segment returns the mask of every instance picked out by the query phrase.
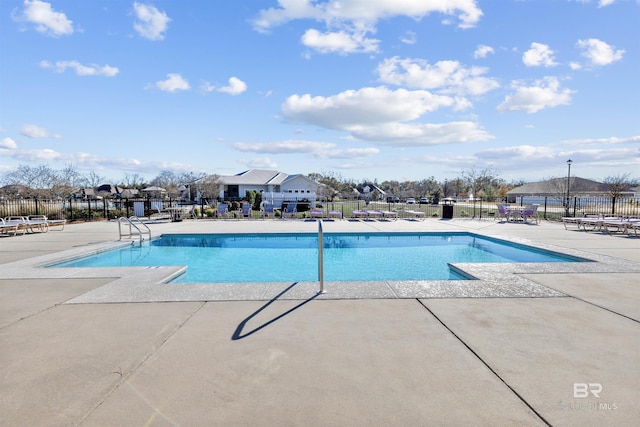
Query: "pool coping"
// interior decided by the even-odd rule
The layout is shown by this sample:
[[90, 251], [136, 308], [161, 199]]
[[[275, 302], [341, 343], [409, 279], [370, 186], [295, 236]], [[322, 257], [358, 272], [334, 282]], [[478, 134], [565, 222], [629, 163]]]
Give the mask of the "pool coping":
[[[455, 263], [450, 265], [453, 269], [476, 279], [456, 281], [442, 280], [384, 281], [324, 281], [324, 293], [319, 293], [319, 282], [271, 282], [199, 284], [167, 284], [168, 281], [184, 272], [186, 266], [130, 267], [81, 267], [45, 268], [45, 266], [130, 245], [132, 241], [110, 241], [75, 248], [55, 253], [9, 263], [3, 265], [3, 277], [10, 279], [114, 278], [109, 283], [69, 300], [67, 304], [166, 302], [211, 301], [262, 301], [276, 298], [285, 300], [332, 299], [391, 299], [424, 298], [529, 298], [566, 297], [566, 294], [539, 284], [523, 276], [531, 274], [602, 273], [640, 272], [640, 263], [532, 241], [522, 238], [512, 237], [507, 241], [588, 260], [593, 262], [511, 263]], [[469, 233], [496, 240], [506, 240], [478, 231]]]

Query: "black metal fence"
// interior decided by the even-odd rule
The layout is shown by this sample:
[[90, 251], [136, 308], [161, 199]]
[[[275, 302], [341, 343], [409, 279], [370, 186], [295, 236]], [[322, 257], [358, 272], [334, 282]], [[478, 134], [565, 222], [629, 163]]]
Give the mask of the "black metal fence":
[[[180, 200], [128, 199], [71, 200], [13, 199], [0, 199], [0, 217], [38, 215], [45, 215], [50, 219], [65, 219], [69, 221], [87, 221], [113, 219], [123, 216], [148, 216], [170, 207], [182, 207], [184, 213], [189, 212], [191, 216], [198, 218], [215, 218], [217, 203], [207, 204], [203, 201], [197, 204], [190, 204]], [[594, 214], [605, 215], [619, 215], [627, 217], [640, 217], [640, 199], [633, 198], [589, 197], [573, 197], [568, 201], [548, 196], [549, 197], [526, 197], [517, 199], [517, 205], [538, 204], [538, 217], [551, 220], [558, 219], [564, 216], [581, 216]], [[343, 218], [352, 218], [354, 210], [370, 209], [375, 210], [380, 209], [398, 212], [399, 217], [416, 218], [406, 211], [421, 212], [420, 218], [443, 218], [443, 205], [393, 203], [357, 200], [335, 202], [318, 202], [317, 206], [328, 212], [329, 210], [341, 212]], [[476, 200], [453, 202], [453, 218], [461, 218], [492, 219], [498, 216], [497, 204], [502, 202]], [[308, 204], [297, 213], [299, 218], [309, 217]], [[253, 217], [261, 217], [260, 211], [254, 210]]]

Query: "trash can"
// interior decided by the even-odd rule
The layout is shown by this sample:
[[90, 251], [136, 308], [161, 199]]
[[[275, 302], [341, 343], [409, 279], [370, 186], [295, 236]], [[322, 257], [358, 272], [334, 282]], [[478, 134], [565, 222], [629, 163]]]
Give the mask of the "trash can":
[[442, 214], [442, 219], [452, 219], [453, 217], [453, 208], [454, 208], [452, 199], [443, 199]]

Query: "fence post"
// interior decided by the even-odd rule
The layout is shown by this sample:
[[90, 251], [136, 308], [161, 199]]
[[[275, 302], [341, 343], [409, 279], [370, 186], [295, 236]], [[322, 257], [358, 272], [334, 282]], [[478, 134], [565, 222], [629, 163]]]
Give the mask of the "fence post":
[[549, 196], [545, 196], [544, 199], [544, 213], [543, 218], [546, 219], [547, 219], [547, 197]]
[[576, 196], [574, 196], [574, 200], [573, 213], [573, 217], [577, 216], [576, 215], [577, 205], [577, 201], [578, 197]]
[[35, 200], [35, 215], [39, 215], [39, 200], [37, 197]]
[[612, 208], [612, 213], [611, 211], [612, 216], [615, 215], [615, 209], [616, 201], [616, 197], [614, 196], [612, 196], [612, 204], [611, 202]]

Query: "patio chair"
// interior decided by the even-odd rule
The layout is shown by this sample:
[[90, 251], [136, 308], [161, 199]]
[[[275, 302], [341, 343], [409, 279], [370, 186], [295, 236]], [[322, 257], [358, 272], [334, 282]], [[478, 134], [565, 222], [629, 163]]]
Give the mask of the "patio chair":
[[510, 205], [508, 204], [499, 204], [497, 205], [498, 211], [498, 217], [507, 221], [509, 221], [509, 219], [511, 215]]
[[224, 203], [220, 203], [215, 214], [216, 218], [228, 218], [230, 214], [228, 207], [228, 205]]
[[288, 203], [285, 209], [282, 213], [282, 217], [283, 219], [288, 217], [295, 218], [297, 217], [297, 204], [295, 203]]
[[241, 209], [241, 215], [242, 217], [251, 218], [252, 206], [250, 203], [243, 203]]
[[262, 215], [263, 219], [269, 217], [274, 217], [275, 219], [275, 212], [274, 205], [272, 204], [264, 204], [262, 212]]
[[535, 220], [536, 224], [539, 222], [537, 214], [537, 205], [527, 205], [520, 211], [520, 216], [526, 224], [528, 218], [531, 218]]

